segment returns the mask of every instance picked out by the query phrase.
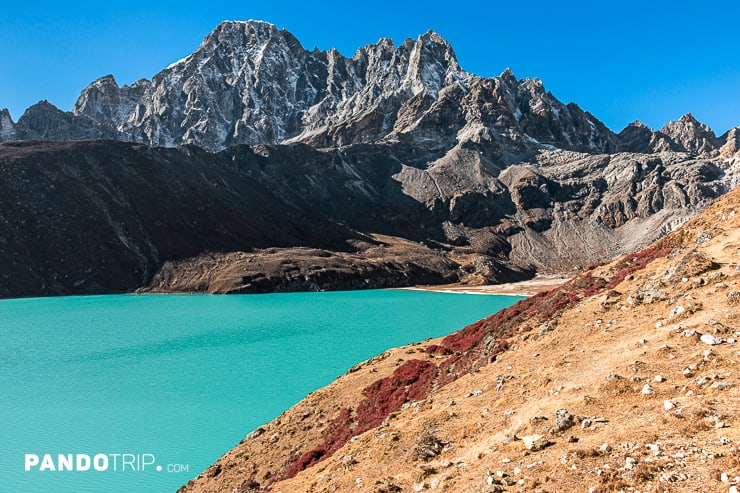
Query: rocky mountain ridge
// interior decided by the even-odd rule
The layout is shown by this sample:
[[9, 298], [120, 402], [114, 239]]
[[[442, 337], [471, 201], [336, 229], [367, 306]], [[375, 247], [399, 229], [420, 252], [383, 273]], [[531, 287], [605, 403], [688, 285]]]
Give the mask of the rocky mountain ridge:
[[440, 157], [457, 147], [474, 149], [499, 166], [518, 161], [546, 148], [595, 153], [633, 152], [648, 153], [671, 151], [713, 157], [732, 140], [729, 133], [719, 137], [689, 114], [655, 132], [636, 121], [617, 135], [575, 104], [563, 104], [546, 91], [538, 79], [518, 79], [507, 69], [499, 77], [483, 78], [463, 71], [452, 48], [442, 37], [431, 31], [395, 46], [388, 38], [358, 49], [352, 57], [345, 57], [336, 50], [308, 52], [292, 34], [261, 21], [226, 21], [209, 34], [195, 52], [152, 77], [119, 87], [112, 75], [102, 77], [84, 89], [71, 112], [64, 112], [44, 101], [30, 107], [15, 124], [6, 110], [0, 113], [0, 141], [110, 139], [170, 147], [193, 144], [214, 152], [236, 144], [271, 144], [302, 142], [321, 148], [361, 143], [400, 142], [426, 150], [419, 162]]

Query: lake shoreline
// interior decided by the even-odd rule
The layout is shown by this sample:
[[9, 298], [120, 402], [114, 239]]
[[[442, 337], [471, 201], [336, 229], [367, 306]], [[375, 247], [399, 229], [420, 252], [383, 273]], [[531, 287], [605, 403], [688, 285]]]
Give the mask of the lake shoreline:
[[488, 285], [467, 285], [458, 283], [441, 285], [420, 285], [408, 287], [392, 288], [391, 289], [437, 292], [448, 293], [471, 294], [486, 295], [509, 296], [532, 296], [540, 292], [556, 288], [567, 282], [570, 278], [556, 275], [552, 276], [541, 275], [529, 280], [516, 282]]

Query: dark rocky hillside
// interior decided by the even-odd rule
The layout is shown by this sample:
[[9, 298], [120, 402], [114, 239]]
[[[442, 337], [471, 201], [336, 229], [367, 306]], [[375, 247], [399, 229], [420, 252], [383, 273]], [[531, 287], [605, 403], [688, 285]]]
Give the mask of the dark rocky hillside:
[[608, 257], [661, 235], [727, 190], [737, 175], [732, 161], [669, 154], [658, 156], [637, 154], [597, 155], [544, 151], [531, 160], [497, 172], [474, 160], [441, 160], [424, 169], [404, 163], [406, 148], [396, 144], [360, 144], [321, 152], [303, 144], [252, 147], [238, 146], [213, 154], [192, 146], [172, 149], [109, 141], [87, 142], [28, 142], [0, 144], [0, 228], [1, 296], [118, 292], [134, 290], [232, 292], [380, 287], [465, 281], [470, 283], [514, 281], [539, 272], [565, 271]]

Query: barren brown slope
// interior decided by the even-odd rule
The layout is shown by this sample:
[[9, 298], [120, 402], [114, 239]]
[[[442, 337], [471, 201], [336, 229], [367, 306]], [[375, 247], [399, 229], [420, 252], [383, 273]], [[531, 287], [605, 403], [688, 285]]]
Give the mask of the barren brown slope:
[[[730, 491], [740, 480], [738, 417], [740, 411], [737, 368], [740, 331], [740, 190], [725, 196], [692, 221], [647, 250], [589, 270], [560, 289], [535, 296], [444, 339], [394, 349], [364, 363], [330, 385], [315, 392], [274, 421], [255, 431], [181, 491], [230, 492], [270, 487], [273, 492], [322, 491], [420, 491], [431, 488], [452, 491]], [[541, 450], [531, 443], [536, 435], [548, 445]]]

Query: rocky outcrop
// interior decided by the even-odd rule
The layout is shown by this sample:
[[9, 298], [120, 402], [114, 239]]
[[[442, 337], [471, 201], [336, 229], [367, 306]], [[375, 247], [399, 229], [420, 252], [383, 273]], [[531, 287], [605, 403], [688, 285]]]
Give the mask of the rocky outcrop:
[[[64, 112], [45, 101], [30, 107], [15, 125], [7, 111], [0, 112], [0, 140], [22, 141], [0, 146], [2, 213], [15, 237], [0, 253], [18, 283], [5, 286], [1, 295], [115, 292], [148, 287], [155, 290], [258, 291], [273, 289], [335, 289], [358, 286], [349, 272], [371, 280], [359, 286], [383, 286], [447, 280], [487, 283], [518, 279], [529, 273], [570, 271], [638, 248], [673, 229], [740, 182], [735, 129], [719, 139], [689, 114], [655, 132], [636, 121], [617, 135], [576, 105], [559, 102], [538, 79], [517, 79], [508, 68], [499, 77], [481, 78], [462, 70], [450, 45], [433, 31], [395, 46], [388, 38], [359, 49], [351, 58], [331, 51], [305, 50], [291, 34], [263, 21], [222, 22], [192, 54], [149, 79], [122, 86], [109, 74], [84, 89], [72, 112]], [[407, 248], [391, 264], [363, 263], [369, 271], [356, 271], [349, 265], [375, 248], [352, 246], [351, 241], [376, 235], [423, 244], [423, 250]], [[275, 257], [299, 254], [294, 248], [308, 248], [317, 255], [288, 272]], [[287, 249], [262, 263], [243, 260], [268, 248]], [[429, 260], [416, 270], [399, 259], [412, 253]], [[85, 242], [80, 235], [89, 229], [91, 217], [105, 226]], [[42, 225], [49, 230], [42, 249], [33, 240]], [[236, 263], [244, 270], [244, 282], [233, 277]], [[326, 260], [322, 251], [352, 253]], [[179, 267], [195, 274], [180, 276]], [[65, 143], [23, 142], [32, 139]], [[74, 236], [65, 239], [62, 226]]]
[[334, 50], [323, 52], [305, 50], [291, 34], [266, 22], [244, 22], [224, 22], [208, 35], [193, 54], [163, 70], [150, 81], [143, 79], [129, 86], [120, 87], [112, 76], [105, 76], [84, 89], [67, 119], [74, 126], [73, 131], [56, 133], [59, 118], [49, 120], [47, 127], [33, 124], [25, 127], [19, 139], [111, 138], [169, 147], [184, 144], [194, 144], [213, 151], [235, 144], [272, 144], [295, 139], [319, 145], [341, 145], [354, 142], [369, 142], [383, 137], [393, 128], [395, 114], [406, 101], [417, 96], [434, 100], [442, 88], [457, 84], [465, 86], [477, 78], [461, 70], [448, 43], [431, 31], [413, 40], [409, 39], [397, 47], [388, 38], [359, 49], [351, 59]]
[[668, 136], [660, 132], [655, 132], [647, 126], [639, 121], [635, 121], [627, 126], [618, 134], [619, 146], [621, 151], [647, 154], [674, 151], [678, 151], [677, 147]]
[[0, 142], [5, 141], [11, 141], [16, 140], [17, 136], [14, 123], [13, 122], [10, 114], [7, 109], [0, 110]]
[[674, 145], [672, 150], [688, 152], [695, 154], [714, 154], [720, 145], [714, 133], [710, 128], [696, 120], [691, 113], [684, 115], [677, 121], [673, 121], [666, 124], [659, 132], [670, 138]]
[[719, 140], [724, 142], [719, 152], [721, 157], [728, 158], [737, 157], [740, 152], [740, 127], [736, 127], [731, 129], [724, 135]]
[[[249, 252], [209, 253], [182, 260], [166, 260], [149, 284], [137, 292], [170, 293], [187, 293], [195, 291], [214, 293], [256, 293], [301, 291], [364, 289], [376, 289], [420, 284], [431, 285], [451, 283], [460, 280], [460, 265], [438, 251], [412, 241], [383, 235], [364, 237], [348, 240], [349, 251], [341, 251], [301, 247], [256, 249]], [[530, 272], [498, 272], [499, 277], [512, 280], [527, 277]]]

